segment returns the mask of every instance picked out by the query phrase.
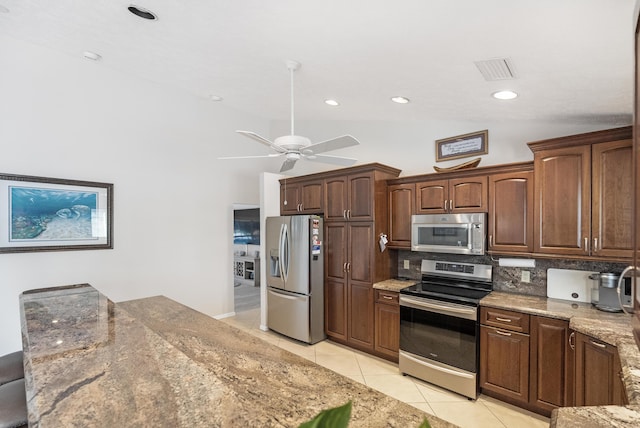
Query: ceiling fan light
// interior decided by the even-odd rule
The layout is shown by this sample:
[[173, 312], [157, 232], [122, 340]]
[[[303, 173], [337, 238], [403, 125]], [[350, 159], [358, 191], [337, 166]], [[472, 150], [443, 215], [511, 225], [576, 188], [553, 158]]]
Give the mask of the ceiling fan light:
[[391, 98], [392, 101], [399, 104], [406, 104], [410, 102], [410, 101], [408, 98], [400, 96], [395, 96]]
[[498, 91], [493, 93], [492, 96], [497, 99], [504, 100], [509, 100], [514, 99], [519, 95], [515, 92], [510, 90], [501, 90], [503, 91]]
[[330, 106], [339, 106], [340, 104], [336, 100], [330, 99], [328, 99], [324, 101], [325, 103], [326, 104]]

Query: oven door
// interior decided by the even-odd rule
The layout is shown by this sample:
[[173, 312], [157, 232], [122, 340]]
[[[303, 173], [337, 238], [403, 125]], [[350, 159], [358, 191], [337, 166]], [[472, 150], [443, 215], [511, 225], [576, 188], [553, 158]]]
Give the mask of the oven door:
[[400, 295], [400, 350], [473, 373], [477, 373], [477, 342], [478, 336], [477, 307], [463, 305], [411, 296]]

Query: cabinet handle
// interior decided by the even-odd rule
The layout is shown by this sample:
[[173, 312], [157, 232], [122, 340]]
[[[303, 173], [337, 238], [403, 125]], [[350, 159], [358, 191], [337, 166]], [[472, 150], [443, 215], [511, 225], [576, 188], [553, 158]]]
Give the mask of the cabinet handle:
[[350, 219], [351, 217], [351, 211], [349, 208], [347, 211], [347, 219]]
[[604, 349], [606, 348], [606, 345], [604, 344], [599, 343], [592, 341], [589, 342], [593, 345], [601, 348]]
[[492, 235], [489, 235], [489, 246], [491, 249], [492, 245]]
[[453, 199], [449, 200], [449, 210], [452, 211], [453, 211], [453, 200], [451, 200]]
[[393, 297], [391, 296], [383, 295], [383, 297], [382, 295], [383, 299], [389, 300], [393, 300]]
[[572, 332], [569, 337], [568, 341], [569, 345], [572, 350], [575, 350], [575, 332]]
[[588, 237], [585, 237], [584, 240], [584, 250], [587, 254], [589, 252], [588, 245], [589, 245], [589, 241]]
[[351, 264], [349, 261], [347, 264], [347, 271], [350, 272], [351, 268]]
[[502, 332], [504, 331], [498, 330], [496, 328], [495, 332], [500, 335], [507, 336], [512, 336], [512, 334], [507, 332]]
[[347, 263], [345, 263], [347, 262], [343, 263], [343, 272], [346, 272], [347, 268]]
[[593, 251], [594, 253], [598, 251], [598, 238], [596, 238], [598, 237], [594, 238], [593, 247]]
[[346, 219], [347, 219], [347, 210], [345, 210], [347, 209], [343, 210], [343, 218]]
[[509, 323], [513, 321], [512, 320], [507, 318], [496, 317], [497, 322], [498, 321], [505, 322]]
[[446, 213], [447, 209], [448, 200], [445, 200], [444, 203], [444, 210]]

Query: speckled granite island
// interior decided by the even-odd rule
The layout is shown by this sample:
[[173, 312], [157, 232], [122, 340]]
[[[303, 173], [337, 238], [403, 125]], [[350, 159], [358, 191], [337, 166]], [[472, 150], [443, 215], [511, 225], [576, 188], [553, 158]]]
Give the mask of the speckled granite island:
[[29, 421], [31, 427], [64, 427], [68, 426], [101, 427], [113, 426], [194, 427], [295, 427], [325, 409], [354, 401], [350, 427], [418, 427], [426, 416], [434, 428], [454, 426], [441, 420], [244, 332], [162, 296], [115, 303], [87, 284], [73, 286], [27, 291], [20, 296], [22, 328]]
[[598, 406], [558, 408], [553, 411], [550, 426], [557, 428], [614, 427], [624, 428], [640, 426], [640, 353], [632, 335], [631, 317], [621, 314], [613, 314], [596, 310], [591, 304], [570, 302], [542, 297], [499, 292], [495, 291], [481, 301], [481, 306], [485, 306], [518, 311], [531, 314], [567, 320], [571, 329], [617, 347], [622, 367], [624, 384], [629, 402], [628, 406]]

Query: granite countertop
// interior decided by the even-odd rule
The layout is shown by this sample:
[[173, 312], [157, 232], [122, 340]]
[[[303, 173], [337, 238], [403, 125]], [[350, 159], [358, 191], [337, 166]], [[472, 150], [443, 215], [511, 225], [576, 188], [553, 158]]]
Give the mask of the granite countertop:
[[481, 300], [481, 306], [493, 307], [554, 318], [568, 320], [571, 329], [617, 347], [623, 371], [623, 379], [629, 403], [627, 406], [599, 406], [558, 408], [552, 412], [551, 426], [561, 428], [588, 427], [640, 427], [640, 353], [632, 334], [631, 316], [619, 313], [613, 314], [597, 310], [590, 304], [573, 302], [543, 297], [515, 294], [495, 291]]
[[373, 288], [387, 291], [391, 291], [398, 292], [402, 289], [417, 283], [420, 281], [408, 279], [390, 279], [379, 282], [373, 284]]
[[446, 422], [208, 316], [161, 296], [115, 303], [87, 284], [26, 292], [20, 296], [26, 385], [30, 427], [69, 426], [225, 426], [294, 427], [312, 418], [321, 410], [353, 401], [351, 427], [418, 427], [425, 417], [434, 428], [454, 426]]

